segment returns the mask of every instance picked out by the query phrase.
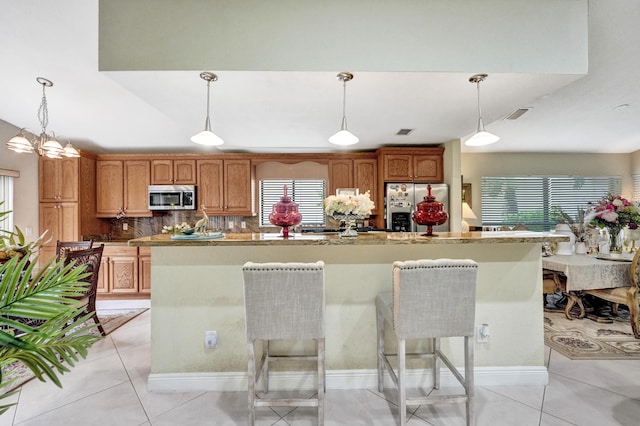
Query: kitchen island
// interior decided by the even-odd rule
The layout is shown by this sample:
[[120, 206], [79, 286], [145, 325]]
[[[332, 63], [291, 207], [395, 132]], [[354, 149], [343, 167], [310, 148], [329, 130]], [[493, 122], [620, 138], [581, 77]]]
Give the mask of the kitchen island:
[[[513, 231], [508, 232], [441, 233], [438, 237], [430, 238], [414, 233], [362, 233], [356, 238], [341, 238], [336, 234], [297, 234], [286, 240], [277, 234], [229, 234], [222, 238], [206, 240], [171, 240], [169, 235], [157, 235], [128, 241], [131, 246], [152, 247], [151, 371], [148, 383], [151, 391], [246, 390], [246, 343], [244, 325], [242, 266], [245, 262], [310, 262], [320, 260], [325, 261], [326, 299], [326, 359], [328, 388], [367, 388], [376, 386], [376, 327], [374, 298], [380, 291], [390, 291], [392, 261], [426, 258], [470, 258], [479, 263], [477, 296], [476, 325], [487, 324], [491, 330], [488, 343], [475, 343], [476, 385], [543, 385], [549, 380], [544, 360], [541, 261], [542, 242], [567, 241], [568, 237], [531, 232]], [[458, 365], [462, 365], [461, 345], [443, 339], [442, 347]], [[215, 349], [204, 348], [205, 331], [217, 331], [218, 343]], [[277, 371], [273, 383], [276, 388], [279, 380], [302, 380], [302, 373], [291, 372], [278, 376]], [[283, 349], [297, 349], [284, 342]]]

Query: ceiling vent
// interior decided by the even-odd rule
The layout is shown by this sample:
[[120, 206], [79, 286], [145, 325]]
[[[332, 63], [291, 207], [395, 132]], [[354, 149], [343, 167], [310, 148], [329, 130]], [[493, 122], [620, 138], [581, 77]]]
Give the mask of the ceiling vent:
[[532, 108], [519, 108], [505, 118], [507, 120], [515, 120], [519, 118], [531, 109]]
[[396, 135], [401, 136], [405, 136], [410, 134], [416, 129], [400, 129], [396, 134]]

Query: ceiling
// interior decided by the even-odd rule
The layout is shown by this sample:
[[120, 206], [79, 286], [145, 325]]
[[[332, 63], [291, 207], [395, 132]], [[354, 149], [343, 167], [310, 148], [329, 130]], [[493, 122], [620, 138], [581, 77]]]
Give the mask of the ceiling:
[[[0, 84], [0, 120], [39, 132], [37, 114], [42, 88], [35, 80], [39, 76], [52, 80], [55, 86], [48, 88], [49, 130], [70, 139], [77, 147], [97, 153], [118, 152], [211, 152], [219, 149], [192, 144], [188, 138], [203, 129], [206, 112], [206, 83], [199, 78], [199, 71], [172, 71], [98, 72], [98, 1], [22, 1], [0, 0], [0, 57], [4, 62]], [[635, 71], [640, 60], [636, 50], [640, 42], [640, 2], [632, 0], [591, 0], [589, 4], [589, 75], [491, 74], [481, 86], [482, 113], [487, 130], [502, 137], [498, 143], [484, 147], [462, 147], [463, 152], [569, 152], [630, 153], [640, 148], [640, 86]], [[276, 152], [329, 152], [340, 150], [326, 140], [339, 129], [342, 111], [342, 83], [337, 80], [335, 72], [239, 72], [208, 70], [217, 73], [219, 80], [211, 85], [211, 119], [214, 132], [226, 141], [219, 151]], [[477, 92], [469, 77], [484, 70], [471, 70], [467, 73], [354, 72], [354, 79], [347, 84], [347, 113], [349, 129], [361, 139], [355, 150], [372, 149], [385, 145], [435, 144], [471, 136], [477, 124]], [[504, 119], [519, 108], [531, 108], [517, 120]], [[414, 129], [408, 136], [396, 136], [399, 129]]]

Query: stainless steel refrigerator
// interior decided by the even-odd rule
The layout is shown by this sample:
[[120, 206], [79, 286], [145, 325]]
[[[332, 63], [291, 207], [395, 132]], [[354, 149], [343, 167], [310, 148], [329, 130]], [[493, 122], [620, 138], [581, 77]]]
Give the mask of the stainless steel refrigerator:
[[[415, 210], [418, 203], [422, 202], [428, 194], [427, 183], [387, 183], [385, 187], [385, 211], [386, 227], [393, 231], [416, 232], [426, 232], [426, 226], [418, 225], [412, 220], [411, 215]], [[444, 210], [448, 213], [449, 203], [448, 188], [448, 184], [430, 184], [432, 188], [432, 194], [439, 202], [443, 203]], [[433, 227], [434, 232], [444, 232], [449, 231], [449, 218], [444, 224]]]

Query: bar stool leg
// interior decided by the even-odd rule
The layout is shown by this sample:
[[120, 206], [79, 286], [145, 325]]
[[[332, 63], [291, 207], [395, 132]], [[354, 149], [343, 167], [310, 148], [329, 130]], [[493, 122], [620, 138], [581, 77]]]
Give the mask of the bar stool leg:
[[400, 415], [400, 426], [405, 426], [407, 421], [406, 404], [406, 354], [405, 339], [397, 339], [398, 353], [398, 384]]
[[377, 328], [377, 357], [378, 379], [378, 391], [383, 393], [384, 362], [384, 334], [385, 320], [382, 314], [376, 308]]
[[433, 351], [434, 355], [433, 366], [433, 378], [434, 382], [433, 386], [435, 390], [440, 388], [440, 369], [441, 369], [440, 365], [441, 361], [438, 355], [440, 348], [440, 338], [433, 338], [432, 345], [433, 343]]
[[265, 358], [263, 368], [263, 388], [265, 393], [269, 393], [269, 350], [270, 340], [263, 340], [263, 355]]
[[464, 353], [465, 361], [465, 389], [467, 397], [466, 408], [467, 426], [471, 426], [474, 425], [474, 409], [473, 405], [474, 389], [474, 365], [473, 361], [474, 353], [474, 349], [473, 336], [464, 336], [465, 355]]
[[247, 379], [248, 385], [248, 407], [249, 411], [248, 424], [251, 426], [255, 425], [255, 377], [256, 373], [255, 356], [255, 352], [254, 341], [247, 342], [248, 352], [248, 375]]
[[318, 370], [318, 376], [317, 380], [318, 396], [317, 394], [318, 402], [318, 424], [323, 426], [324, 422], [324, 405], [326, 386], [325, 361], [325, 339], [323, 338], [321, 339], [317, 339], [316, 346], [317, 344]]

